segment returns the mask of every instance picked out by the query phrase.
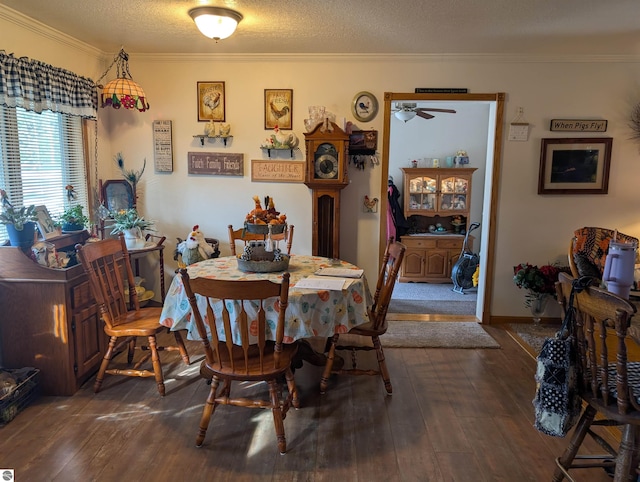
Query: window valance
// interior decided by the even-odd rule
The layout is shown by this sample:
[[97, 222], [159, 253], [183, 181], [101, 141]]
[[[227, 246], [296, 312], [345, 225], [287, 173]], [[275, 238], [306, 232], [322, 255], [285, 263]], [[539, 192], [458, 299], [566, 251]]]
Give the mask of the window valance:
[[45, 110], [88, 118], [96, 118], [98, 101], [96, 86], [93, 80], [76, 75], [72, 72], [24, 57], [17, 58], [0, 50], [0, 105], [11, 107], [19, 107], [39, 113]]

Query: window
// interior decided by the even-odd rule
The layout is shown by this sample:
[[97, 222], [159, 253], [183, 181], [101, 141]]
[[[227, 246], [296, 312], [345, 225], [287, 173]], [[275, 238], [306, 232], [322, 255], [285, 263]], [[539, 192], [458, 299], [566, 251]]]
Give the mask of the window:
[[[83, 139], [82, 117], [48, 111], [37, 113], [20, 108], [0, 106], [0, 188], [6, 189], [10, 202], [16, 206], [29, 205], [45, 205], [54, 219], [69, 205], [82, 204], [88, 214], [88, 188]], [[4, 225], [0, 225], [0, 245], [8, 239]], [[76, 199], [68, 199], [66, 185], [73, 185]]]

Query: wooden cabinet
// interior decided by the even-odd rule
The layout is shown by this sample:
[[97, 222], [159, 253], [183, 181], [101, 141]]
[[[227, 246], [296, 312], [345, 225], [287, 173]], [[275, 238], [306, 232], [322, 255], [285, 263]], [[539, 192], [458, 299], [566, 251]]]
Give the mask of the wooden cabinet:
[[[77, 265], [64, 269], [54, 269], [41, 266], [26, 256], [20, 248], [8, 246], [0, 246], [0, 304], [3, 308], [0, 321], [0, 351], [3, 366], [9, 368], [36, 367], [41, 370], [40, 381], [43, 395], [72, 395], [99, 367], [106, 345], [106, 338], [98, 312], [92, 296], [87, 278], [81, 265]], [[57, 249], [73, 249], [74, 244], [84, 242], [89, 235], [85, 232], [46, 240], [56, 245]]]
[[[413, 281], [418, 282], [451, 283], [451, 271], [461, 252], [464, 239], [464, 235], [441, 235], [426, 234], [422, 235], [401, 236], [401, 242], [407, 246], [398, 281], [405, 282]], [[468, 238], [468, 249], [472, 248], [473, 237]]]
[[414, 215], [433, 216], [437, 215], [444, 216], [450, 216], [459, 215], [467, 218], [470, 210], [472, 175], [477, 168], [402, 168], [404, 175], [404, 208], [405, 218]]

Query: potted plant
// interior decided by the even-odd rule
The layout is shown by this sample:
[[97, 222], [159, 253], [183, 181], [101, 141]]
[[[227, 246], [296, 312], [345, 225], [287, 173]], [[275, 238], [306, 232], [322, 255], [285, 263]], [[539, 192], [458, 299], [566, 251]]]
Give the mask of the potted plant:
[[6, 226], [7, 231], [11, 245], [27, 249], [33, 245], [37, 217], [35, 205], [16, 207], [9, 202], [6, 192], [0, 188], [0, 198], [2, 206], [2, 211], [0, 214], [0, 223]]
[[62, 231], [65, 232], [81, 231], [87, 227], [90, 221], [88, 217], [84, 215], [82, 205], [79, 204], [68, 208], [59, 216], [56, 225], [61, 227]]
[[128, 249], [139, 249], [144, 248], [145, 240], [142, 234], [142, 230], [147, 230], [154, 231], [153, 222], [145, 219], [137, 213], [136, 208], [129, 208], [110, 213], [113, 222], [111, 234], [115, 234], [124, 233], [125, 241]]

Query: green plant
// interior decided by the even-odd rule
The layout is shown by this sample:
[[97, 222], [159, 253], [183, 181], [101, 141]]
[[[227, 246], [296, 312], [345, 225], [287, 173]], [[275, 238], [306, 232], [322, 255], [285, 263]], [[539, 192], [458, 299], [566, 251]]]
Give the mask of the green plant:
[[0, 224], [9, 225], [13, 225], [16, 230], [22, 231], [25, 223], [36, 221], [37, 217], [35, 205], [31, 205], [27, 207], [22, 207], [18, 208], [13, 206], [10, 202], [7, 195], [6, 190], [0, 189], [0, 203], [2, 207], [2, 211], [0, 214]]
[[111, 234], [117, 234], [123, 232], [128, 229], [137, 228], [141, 230], [155, 230], [151, 227], [155, 224], [151, 221], [146, 220], [137, 213], [136, 209], [132, 208], [129, 209], [125, 209], [110, 213], [111, 217], [114, 221]]
[[58, 226], [62, 226], [64, 224], [82, 225], [83, 227], [87, 227], [90, 221], [88, 217], [84, 215], [83, 210], [83, 206], [79, 204], [66, 209], [59, 217], [56, 223], [54, 223]]

